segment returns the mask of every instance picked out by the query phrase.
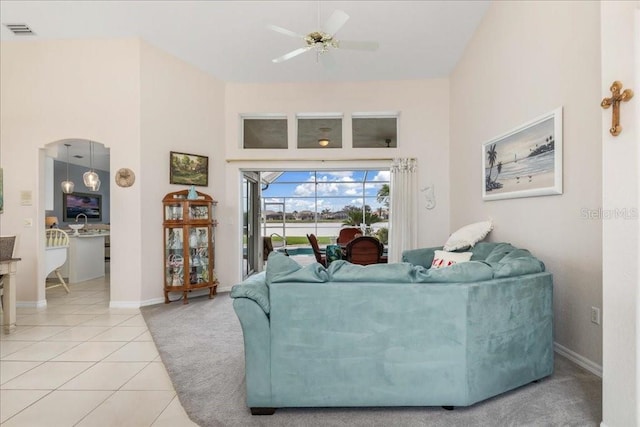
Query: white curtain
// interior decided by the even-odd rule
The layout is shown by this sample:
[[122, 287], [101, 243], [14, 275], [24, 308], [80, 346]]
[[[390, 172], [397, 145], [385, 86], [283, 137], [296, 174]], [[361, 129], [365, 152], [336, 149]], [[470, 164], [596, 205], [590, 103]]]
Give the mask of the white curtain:
[[400, 158], [393, 161], [390, 173], [390, 206], [388, 262], [401, 262], [402, 251], [409, 249], [415, 249], [417, 245], [417, 162], [414, 158]]

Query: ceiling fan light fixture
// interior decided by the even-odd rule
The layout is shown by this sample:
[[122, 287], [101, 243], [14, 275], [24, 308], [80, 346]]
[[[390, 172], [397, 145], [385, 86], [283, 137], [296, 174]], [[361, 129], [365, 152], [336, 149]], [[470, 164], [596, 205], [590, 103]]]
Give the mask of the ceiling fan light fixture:
[[325, 147], [329, 145], [330, 141], [328, 138], [322, 138], [318, 139], [318, 144], [323, 147]]
[[[302, 39], [304, 46], [272, 60], [275, 63], [280, 63], [295, 57], [310, 50], [314, 50], [318, 56], [329, 51], [331, 49], [344, 49], [372, 51], [378, 49], [378, 43], [371, 41], [348, 41], [335, 39], [336, 34], [348, 20], [350, 16], [341, 10], [335, 10], [323, 25], [321, 30], [314, 31], [304, 35], [300, 35], [293, 31], [273, 25], [267, 25], [267, 28], [285, 35], [296, 38]], [[318, 21], [320, 16], [320, 11], [318, 5]]]

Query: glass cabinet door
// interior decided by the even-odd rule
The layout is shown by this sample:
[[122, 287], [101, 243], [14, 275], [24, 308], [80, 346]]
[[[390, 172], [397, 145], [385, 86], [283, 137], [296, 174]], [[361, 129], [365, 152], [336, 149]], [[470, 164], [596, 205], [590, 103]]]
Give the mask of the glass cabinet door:
[[183, 219], [183, 208], [181, 203], [170, 204], [165, 204], [165, 220], [182, 221]]
[[210, 220], [210, 211], [208, 205], [202, 205], [192, 204], [189, 208], [189, 214], [190, 220]]
[[190, 267], [189, 278], [190, 284], [206, 283], [210, 281], [210, 235], [208, 226], [204, 226], [202, 227], [191, 227], [189, 231], [189, 241]]
[[165, 228], [165, 280], [167, 286], [184, 286], [184, 271], [183, 242], [183, 232], [182, 228], [175, 227], [177, 228]]

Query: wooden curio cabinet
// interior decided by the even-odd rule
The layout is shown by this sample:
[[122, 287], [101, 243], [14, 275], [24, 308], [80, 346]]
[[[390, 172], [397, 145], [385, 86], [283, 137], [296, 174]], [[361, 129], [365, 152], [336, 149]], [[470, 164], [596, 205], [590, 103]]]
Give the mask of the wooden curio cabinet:
[[218, 283], [215, 273], [215, 228], [217, 224], [214, 211], [217, 203], [210, 196], [196, 191], [197, 198], [188, 199], [189, 190], [168, 193], [163, 199], [164, 219], [163, 223], [164, 233], [164, 289], [165, 303], [170, 303], [169, 292], [181, 292], [184, 305], [188, 303], [188, 293], [195, 289], [209, 288], [209, 299], [214, 297]]

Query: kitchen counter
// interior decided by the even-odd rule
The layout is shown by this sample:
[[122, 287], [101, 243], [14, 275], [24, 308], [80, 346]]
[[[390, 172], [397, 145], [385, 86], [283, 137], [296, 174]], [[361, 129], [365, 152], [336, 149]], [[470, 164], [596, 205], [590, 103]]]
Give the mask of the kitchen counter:
[[70, 283], [76, 283], [105, 276], [105, 237], [109, 236], [109, 232], [103, 232], [91, 231], [89, 232], [82, 232], [77, 236], [70, 232], [68, 259], [62, 269], [62, 275], [68, 277]]

